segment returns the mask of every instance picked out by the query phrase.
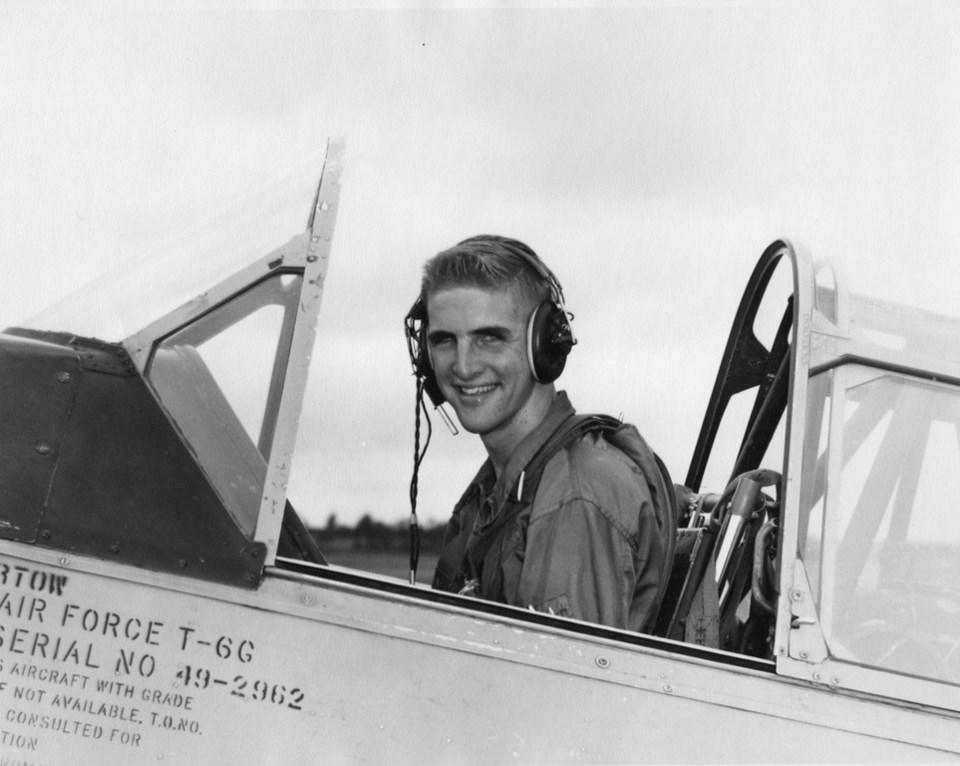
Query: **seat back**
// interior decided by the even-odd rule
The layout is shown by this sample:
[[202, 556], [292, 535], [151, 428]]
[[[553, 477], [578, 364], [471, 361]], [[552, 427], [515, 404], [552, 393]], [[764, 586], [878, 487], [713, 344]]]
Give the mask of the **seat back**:
[[[758, 565], [757, 558], [769, 559], [770, 526], [775, 520], [779, 506], [762, 493], [762, 487], [779, 484], [780, 476], [774, 472], [759, 470], [746, 473], [732, 481], [722, 496], [701, 496], [687, 528], [679, 529], [672, 571], [654, 633], [663, 637], [711, 647], [760, 655], [768, 653], [761, 635], [769, 624], [770, 578], [762, 561]], [[749, 593], [751, 599], [748, 617], [741, 614], [741, 607]], [[758, 546], [756, 541], [761, 535], [764, 541]]]
[[719, 610], [715, 576], [714, 557], [716, 534], [708, 525], [678, 530], [673, 565], [664, 596], [654, 633], [667, 638], [716, 648], [718, 644]]

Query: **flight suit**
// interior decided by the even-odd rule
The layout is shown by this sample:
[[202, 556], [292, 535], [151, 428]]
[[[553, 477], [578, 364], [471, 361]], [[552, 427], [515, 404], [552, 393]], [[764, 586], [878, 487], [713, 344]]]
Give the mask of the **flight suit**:
[[[652, 481], [635, 462], [600, 433], [585, 433], [548, 458], [536, 487], [524, 486], [528, 467], [550, 438], [575, 413], [565, 393], [558, 393], [542, 423], [520, 443], [497, 481], [492, 464], [486, 461], [457, 504], [449, 521], [433, 584], [436, 588], [640, 632], [652, 628], [668, 566], [667, 556], [674, 531], [670, 516], [650, 491], [665, 486]], [[618, 437], [643, 441], [632, 426], [622, 426]]]

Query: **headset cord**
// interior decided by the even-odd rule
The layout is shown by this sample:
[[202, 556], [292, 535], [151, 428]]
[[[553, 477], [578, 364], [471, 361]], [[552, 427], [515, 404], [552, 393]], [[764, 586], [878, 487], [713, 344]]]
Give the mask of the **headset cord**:
[[[410, 487], [410, 495], [411, 511], [409, 523], [410, 570], [409, 577], [410, 584], [414, 585], [416, 581], [416, 574], [420, 552], [420, 533], [417, 516], [418, 478], [419, 469], [430, 443], [432, 432], [432, 426], [428, 412], [423, 400], [424, 388], [423, 378], [419, 378], [417, 382], [416, 395], [414, 440], [414, 464]], [[421, 451], [419, 444], [420, 438], [420, 420], [421, 410], [426, 420], [427, 430], [425, 442]]]

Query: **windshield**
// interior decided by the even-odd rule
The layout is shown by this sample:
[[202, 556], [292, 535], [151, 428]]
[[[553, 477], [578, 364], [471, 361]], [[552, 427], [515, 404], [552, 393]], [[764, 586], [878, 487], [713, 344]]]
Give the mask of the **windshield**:
[[202, 294], [207, 288], [289, 240], [291, 236], [307, 228], [324, 156], [322, 151], [306, 157], [301, 163], [221, 210], [198, 221], [154, 246], [149, 252], [128, 258], [122, 265], [20, 325], [29, 329], [69, 333], [110, 342], [121, 342], [173, 309]]
[[960, 682], [960, 563], [960, 530], [948, 499], [954, 497], [960, 471], [960, 393], [951, 386], [851, 364], [820, 375], [814, 388], [820, 392], [822, 406], [810, 408], [808, 459], [814, 480], [809, 485], [804, 506], [809, 523], [803, 552], [818, 598], [824, 635], [835, 658], [936, 679]]
[[[274, 435], [302, 285], [302, 275], [280, 273], [267, 278], [159, 343], [146, 374], [163, 404], [197, 454], [226, 508], [249, 537], [254, 532]], [[237, 374], [238, 365], [242, 365], [243, 374]]]
[[955, 363], [960, 361], [960, 318], [951, 314], [945, 314], [856, 294], [846, 294], [843, 286], [838, 288], [836, 276], [831, 265], [823, 264], [816, 275], [816, 309], [818, 314], [840, 329], [840, 334], [860, 343], [870, 344], [897, 355], [902, 355], [902, 362], [908, 366], [925, 367], [923, 363], [917, 364], [919, 356]]

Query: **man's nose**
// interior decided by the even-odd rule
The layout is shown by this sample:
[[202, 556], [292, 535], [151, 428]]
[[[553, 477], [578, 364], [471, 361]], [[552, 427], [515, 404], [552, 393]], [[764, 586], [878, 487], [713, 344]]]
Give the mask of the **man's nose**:
[[456, 357], [454, 363], [454, 372], [456, 376], [462, 379], [468, 379], [477, 372], [479, 367], [478, 358], [472, 343], [467, 342], [457, 344]]

